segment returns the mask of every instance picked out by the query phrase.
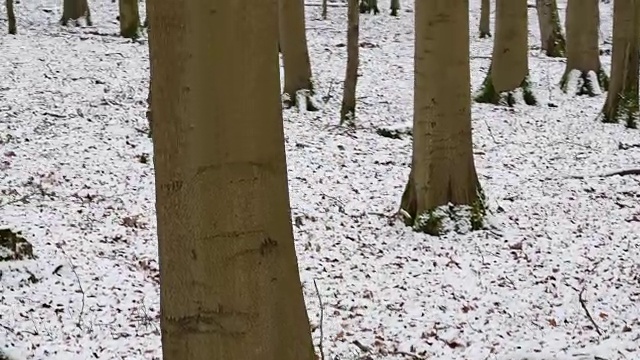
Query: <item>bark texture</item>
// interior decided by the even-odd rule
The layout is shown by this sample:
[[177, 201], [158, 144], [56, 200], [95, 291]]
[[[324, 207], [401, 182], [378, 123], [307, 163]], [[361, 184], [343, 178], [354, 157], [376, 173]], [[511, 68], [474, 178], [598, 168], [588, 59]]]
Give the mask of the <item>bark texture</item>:
[[415, 78], [412, 170], [402, 201], [401, 208], [413, 219], [439, 206], [449, 204], [471, 205], [478, 200], [478, 181], [474, 163], [472, 149], [470, 87], [468, 0], [453, 1], [449, 0], [416, 1], [415, 10], [416, 24], [415, 47]]
[[479, 93], [475, 98], [477, 102], [512, 105], [516, 101], [514, 91], [521, 88], [525, 103], [533, 105], [537, 102], [529, 89], [528, 80], [528, 53], [527, 4], [526, 0], [496, 0], [496, 10], [495, 33], [491, 67]]
[[490, 22], [490, 14], [491, 8], [490, 0], [481, 0], [481, 14], [480, 18], [479, 27], [480, 38], [491, 37]]
[[138, 0], [119, 0], [119, 12], [120, 34], [122, 37], [129, 38], [137, 38], [139, 34], [140, 21], [139, 12]]
[[284, 93], [288, 99], [284, 105], [291, 106], [297, 105], [300, 106], [303, 104], [296, 104], [298, 91], [307, 90], [307, 110], [314, 110], [308, 97], [312, 95], [312, 75], [308, 50], [306, 36], [304, 5], [303, 0], [279, 0], [279, 42], [282, 55], [284, 71]]
[[89, 7], [87, 0], [63, 0], [63, 14], [60, 22], [63, 26], [67, 25], [69, 20], [76, 21], [77, 26], [79, 18], [85, 17], [87, 25], [90, 26], [92, 25], [91, 15]]
[[[566, 12], [566, 41], [567, 59], [565, 72], [561, 81], [562, 90], [568, 91], [571, 87], [571, 92], [575, 90], [578, 95], [587, 94], [593, 96], [599, 94], [601, 89], [607, 90], [608, 84], [608, 78], [602, 68], [599, 56], [599, 0], [568, 0]], [[571, 79], [571, 73], [575, 71], [579, 71], [580, 75], [575, 79]], [[593, 78], [597, 79], [597, 83], [592, 83]], [[576, 80], [576, 84], [569, 83]], [[591, 72], [594, 76], [588, 76]]]
[[356, 91], [359, 61], [359, 17], [358, 0], [348, 0], [348, 21], [347, 44], [347, 63], [346, 70], [343, 93], [343, 98], [340, 112], [341, 124], [347, 121], [355, 121], [356, 99]]
[[8, 25], [8, 33], [13, 35], [17, 34], [17, 30], [16, 23], [14, 8], [14, 1], [12, 0], [6, 0], [5, 4], [7, 13]]
[[149, 1], [149, 17], [154, 29], [150, 32], [150, 45], [154, 154], [160, 271], [160, 294], [163, 360], [197, 360], [228, 359], [257, 360], [314, 360], [315, 356], [300, 281], [291, 227], [279, 86], [279, 70], [277, 49], [278, 29], [278, 0]]
[[556, 0], [536, 0], [536, 6], [538, 17], [541, 39], [541, 48], [547, 56], [554, 57], [563, 57], [566, 53], [566, 44], [560, 22]]
[[628, 127], [636, 128], [639, 114], [638, 103], [638, 84], [640, 37], [640, 0], [615, 0], [614, 5], [614, 14], [613, 35], [611, 77], [606, 101], [602, 112], [604, 122], [613, 122], [624, 121]]

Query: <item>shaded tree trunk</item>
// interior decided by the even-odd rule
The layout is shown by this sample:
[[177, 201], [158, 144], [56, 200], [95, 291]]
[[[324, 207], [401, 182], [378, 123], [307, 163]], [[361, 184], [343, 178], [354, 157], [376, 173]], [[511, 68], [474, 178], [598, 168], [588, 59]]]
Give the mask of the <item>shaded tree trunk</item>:
[[400, 9], [400, 0], [391, 0], [390, 5], [390, 15], [393, 16], [398, 16], [398, 12]]
[[566, 36], [567, 59], [566, 68], [560, 84], [564, 91], [579, 95], [587, 94], [591, 96], [599, 94], [608, 87], [608, 77], [602, 68], [599, 56], [599, 0], [568, 0], [566, 12]]
[[[437, 207], [451, 203], [455, 205], [472, 205], [479, 201], [478, 181], [472, 152], [470, 80], [468, 0], [453, 1], [449, 0], [432, 0], [428, 1], [417, 1], [415, 7], [415, 74], [412, 171], [402, 199], [401, 209], [413, 222], [413, 226], [423, 226], [417, 224], [421, 218]], [[432, 234], [439, 234], [440, 228], [420, 228]]]
[[347, 122], [352, 125], [355, 124], [356, 96], [356, 91], [358, 71], [359, 61], [359, 17], [358, 0], [348, 0], [348, 21], [347, 44], [347, 64], [344, 85], [343, 96], [340, 113], [340, 124]]
[[306, 37], [304, 4], [303, 0], [279, 0], [279, 44], [282, 55], [284, 71], [284, 82], [285, 106], [289, 107], [295, 105], [300, 106], [304, 104], [297, 104], [298, 95], [300, 91], [306, 92], [305, 99], [307, 110], [318, 110], [314, 107], [310, 98], [313, 93], [312, 75], [308, 50]]
[[5, 4], [6, 6], [7, 15], [8, 23], [8, 33], [13, 35], [17, 35], [17, 30], [16, 23], [14, 7], [14, 1], [12, 0], [6, 0]]
[[541, 40], [541, 48], [547, 56], [554, 57], [565, 57], [566, 49], [565, 39], [562, 30], [558, 13], [557, 4], [556, 0], [536, 0], [536, 6], [539, 24]]
[[81, 17], [85, 17], [87, 26], [92, 26], [91, 14], [87, 0], [63, 0], [63, 14], [60, 21], [61, 25], [67, 26], [69, 20], [74, 20], [78, 26], [78, 21]]
[[602, 113], [604, 122], [613, 122], [624, 121], [628, 127], [633, 128], [637, 127], [639, 114], [638, 103], [638, 83], [640, 39], [640, 0], [615, 0], [614, 5], [614, 14], [611, 76], [606, 101]]
[[328, 6], [327, 5], [327, 0], [322, 0], [321, 7], [321, 16], [323, 20], [326, 20], [327, 18], [327, 10]]
[[490, 0], [481, 0], [481, 13], [479, 25], [480, 38], [491, 37], [490, 22], [490, 6], [491, 8]]
[[281, 106], [279, 97], [278, 34], [278, 0], [209, 0], [205, 10], [202, 2], [175, 0], [171, 1], [149, 1], [149, 18], [154, 27], [150, 34], [150, 45], [154, 154], [160, 273], [160, 298], [163, 360], [252, 359], [259, 360], [311, 360], [315, 359], [296, 258], [290, 218]]
[[119, 0], [119, 12], [120, 34], [122, 37], [135, 39], [139, 36], [139, 32], [140, 22], [138, 0]]
[[529, 87], [528, 78], [528, 53], [527, 4], [526, 0], [496, 0], [496, 10], [495, 33], [491, 67], [488, 74], [475, 98], [476, 102], [507, 105], [511, 106], [517, 102], [517, 90], [521, 91], [524, 102], [529, 105], [537, 104], [535, 98]]

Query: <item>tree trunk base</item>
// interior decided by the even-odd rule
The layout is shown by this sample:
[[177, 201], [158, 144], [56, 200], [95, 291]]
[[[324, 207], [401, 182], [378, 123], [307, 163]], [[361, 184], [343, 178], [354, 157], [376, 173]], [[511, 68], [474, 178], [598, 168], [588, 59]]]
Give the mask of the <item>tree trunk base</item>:
[[486, 198], [482, 189], [477, 183], [477, 196], [475, 200], [471, 201], [471, 205], [456, 205], [451, 203], [418, 213], [417, 194], [413, 177], [413, 169], [409, 175], [408, 181], [402, 196], [399, 212], [406, 226], [410, 226], [416, 231], [435, 236], [439, 236], [449, 232], [465, 233], [478, 230], [485, 228], [486, 208]]
[[575, 69], [567, 69], [562, 78], [560, 84], [561, 89], [567, 94], [572, 95], [583, 96], [581, 95], [596, 96], [601, 95], [608, 87], [608, 77], [601, 67], [597, 72], [591, 71], [586, 72]]
[[640, 121], [640, 112], [637, 93], [635, 97], [632, 90], [625, 93], [618, 94], [619, 100], [613, 104], [614, 108], [610, 108], [609, 102], [606, 102], [602, 111], [600, 118], [603, 123], [613, 123], [624, 122], [627, 128], [636, 129]]
[[289, 109], [293, 107], [300, 109], [301, 105], [305, 104], [306, 111], [319, 111], [320, 107], [316, 104], [313, 98], [313, 90], [304, 89], [302, 90], [298, 90], [295, 94], [295, 96], [292, 96], [288, 93], [283, 94], [283, 98], [282, 103], [284, 109]]
[[481, 29], [479, 37], [482, 39], [487, 38], [491, 38], [492, 36], [491, 32], [487, 31], [482, 31]]
[[479, 103], [489, 103], [504, 106], [513, 106], [518, 103], [523, 102], [527, 105], [536, 105], [537, 101], [530, 87], [527, 75], [518, 88], [502, 92], [498, 92], [494, 89], [490, 71], [489, 74], [483, 83], [480, 89], [474, 98], [475, 101]]

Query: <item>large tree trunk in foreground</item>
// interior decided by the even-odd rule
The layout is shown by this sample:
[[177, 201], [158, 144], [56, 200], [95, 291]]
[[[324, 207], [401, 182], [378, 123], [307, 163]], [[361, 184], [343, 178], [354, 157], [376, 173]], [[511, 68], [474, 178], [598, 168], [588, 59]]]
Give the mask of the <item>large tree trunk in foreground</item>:
[[[312, 75], [308, 50], [306, 36], [304, 5], [303, 0], [279, 0], [279, 43], [281, 47], [284, 71], [284, 94], [288, 98], [285, 102], [285, 106], [306, 106], [308, 110], [317, 110], [313, 105], [310, 98], [313, 92]], [[297, 104], [297, 99], [299, 91], [306, 91], [305, 98], [306, 104]]]
[[6, 0], [5, 4], [6, 6], [7, 15], [8, 23], [8, 33], [13, 35], [17, 34], [16, 22], [14, 8], [14, 1], [12, 0]]
[[479, 25], [480, 38], [485, 38], [491, 36], [490, 25], [490, 6], [491, 8], [490, 0], [481, 0], [481, 15]]
[[639, 114], [638, 103], [638, 83], [640, 39], [640, 0], [615, 0], [614, 5], [614, 14], [613, 35], [611, 77], [606, 100], [602, 113], [604, 122], [613, 122], [624, 121], [628, 127], [637, 128]]
[[541, 41], [541, 48], [547, 56], [554, 57], [561, 57], [565, 56], [566, 50], [566, 43], [562, 31], [556, 0], [536, 0], [536, 6], [539, 24]]
[[527, 4], [526, 0], [496, 0], [496, 14], [494, 43], [491, 66], [479, 92], [474, 99], [478, 102], [507, 105], [512, 106], [516, 101], [516, 90], [521, 90], [524, 102], [529, 105], [535, 105], [536, 101], [529, 87], [528, 78], [528, 55]]
[[[432, 0], [415, 2], [415, 72], [413, 146], [412, 168], [401, 206], [415, 226], [421, 217], [438, 207], [450, 203], [457, 205], [472, 205], [479, 201], [478, 181], [474, 163], [472, 149], [470, 87], [468, 0]], [[437, 235], [440, 229], [428, 227], [421, 230]]]
[[348, 0], [348, 21], [347, 44], [347, 62], [343, 94], [343, 98], [340, 113], [340, 124], [347, 122], [354, 124], [355, 120], [356, 98], [356, 90], [359, 62], [359, 15], [358, 0]]
[[587, 94], [591, 96], [600, 94], [602, 89], [606, 90], [608, 86], [608, 78], [602, 68], [599, 56], [599, 0], [568, 0], [566, 12], [567, 54], [566, 68], [560, 84], [564, 91], [579, 95]]
[[129, 38], [137, 38], [139, 34], [140, 21], [139, 12], [138, 0], [119, 0], [119, 12], [120, 34], [122, 37]]
[[211, 360], [215, 359], [270, 360], [311, 360], [315, 359], [296, 258], [291, 227], [279, 86], [277, 0], [210, 0], [206, 3], [187, 0], [149, 1], [149, 14], [153, 29], [150, 33], [150, 46], [154, 153], [160, 272], [160, 292], [163, 360]]
[[90, 9], [87, 0], [63, 0], [63, 14], [61, 18], [60, 22], [63, 26], [67, 25], [69, 20], [77, 21], [82, 17], [86, 17], [86, 22], [88, 26], [92, 25]]

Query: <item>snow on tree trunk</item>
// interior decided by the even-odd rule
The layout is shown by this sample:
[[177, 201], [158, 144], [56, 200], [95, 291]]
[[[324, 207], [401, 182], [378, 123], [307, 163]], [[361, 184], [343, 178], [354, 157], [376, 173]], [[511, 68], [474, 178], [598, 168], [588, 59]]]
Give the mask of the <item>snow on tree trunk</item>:
[[317, 110], [310, 98], [313, 94], [312, 74], [307, 44], [305, 22], [304, 4], [302, 0], [279, 0], [279, 43], [281, 47], [284, 71], [284, 103], [286, 107], [296, 106], [302, 106], [297, 101], [298, 93], [302, 91], [305, 95], [304, 97], [307, 110]]
[[567, 57], [566, 69], [560, 84], [562, 89], [567, 93], [581, 95], [586, 94], [592, 96], [598, 95], [608, 88], [608, 78], [601, 65], [599, 54], [599, 0], [568, 0], [566, 13]]
[[527, 4], [526, 0], [496, 0], [496, 14], [494, 44], [491, 64], [488, 74], [475, 98], [477, 102], [512, 106], [521, 99], [528, 105], [536, 105], [536, 100], [529, 86], [528, 77], [528, 55]]
[[153, 135], [160, 274], [160, 305], [163, 360], [255, 359], [274, 360], [315, 360], [315, 356], [296, 258], [290, 217], [283, 129], [279, 91], [279, 71], [276, 45], [278, 38], [278, 0], [210, 0], [207, 8], [201, 8], [201, 3], [188, 0], [149, 1], [149, 14], [153, 29], [149, 34], [154, 125]]
[[491, 8], [490, 0], [482, 0], [481, 5], [481, 15], [479, 25], [480, 38], [491, 37], [490, 22], [490, 6]]
[[557, 4], [556, 0], [536, 0], [536, 6], [538, 17], [540, 32], [541, 44], [541, 48], [547, 56], [554, 57], [565, 57], [566, 49], [565, 39], [562, 30], [558, 13]]
[[393, 16], [398, 16], [398, 12], [400, 9], [400, 0], [391, 0], [390, 5], [390, 15]]
[[87, 26], [92, 26], [91, 16], [90, 11], [87, 0], [63, 0], [63, 14], [61, 18], [60, 22], [63, 26], [67, 25], [69, 20], [76, 21], [76, 25], [78, 20], [82, 17], [85, 17], [86, 19]]
[[[407, 186], [402, 197], [401, 212], [409, 223], [420, 230], [433, 234], [439, 234], [442, 229], [440, 219], [432, 216], [439, 207], [451, 205], [477, 206], [480, 201], [478, 181], [472, 151], [470, 82], [468, 0], [455, 1], [447, 0], [416, 1], [415, 10], [416, 24], [415, 47], [415, 75], [413, 145], [412, 168]], [[478, 228], [481, 224], [476, 220], [473, 227]]]
[[606, 101], [602, 111], [602, 121], [612, 123], [624, 121], [628, 127], [633, 128], [637, 127], [640, 114], [638, 106], [638, 83], [640, 36], [640, 0], [615, 0], [614, 5], [614, 14], [611, 76]]
[[359, 63], [359, 7], [358, 0], [348, 0], [348, 20], [347, 43], [347, 64], [344, 85], [343, 96], [340, 113], [340, 124], [346, 123], [353, 125], [355, 121], [356, 97], [357, 76]]
[[119, 12], [120, 34], [122, 37], [134, 39], [139, 36], [140, 19], [139, 14], [138, 0], [119, 0]]

